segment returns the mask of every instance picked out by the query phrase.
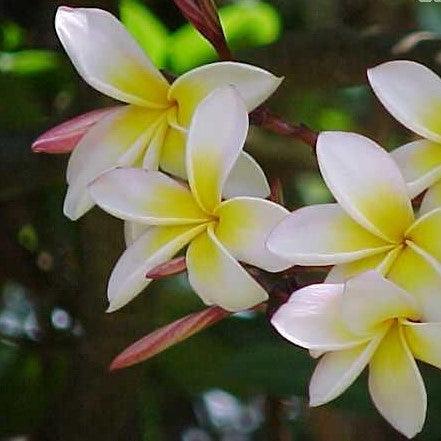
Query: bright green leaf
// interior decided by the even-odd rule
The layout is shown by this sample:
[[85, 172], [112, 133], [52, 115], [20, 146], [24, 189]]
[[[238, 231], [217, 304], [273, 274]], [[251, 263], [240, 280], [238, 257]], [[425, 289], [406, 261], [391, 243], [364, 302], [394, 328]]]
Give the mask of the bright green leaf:
[[120, 0], [120, 14], [121, 20], [140, 45], [149, 56], [155, 65], [159, 68], [164, 68], [166, 64], [167, 50], [167, 44], [168, 30], [158, 18], [144, 5], [138, 0]]
[[0, 73], [10, 73], [20, 75], [29, 75], [43, 73], [54, 69], [59, 66], [59, 57], [57, 53], [47, 50], [25, 50], [13, 53], [5, 52], [0, 52]]
[[[245, 0], [220, 8], [219, 13], [229, 45], [233, 50], [270, 44], [278, 39], [281, 29], [281, 21], [278, 11], [272, 6], [263, 2], [252, 0]], [[186, 24], [169, 37], [169, 58], [170, 68], [177, 73], [181, 73], [202, 64], [216, 59], [215, 51], [209, 43], [191, 25]]]

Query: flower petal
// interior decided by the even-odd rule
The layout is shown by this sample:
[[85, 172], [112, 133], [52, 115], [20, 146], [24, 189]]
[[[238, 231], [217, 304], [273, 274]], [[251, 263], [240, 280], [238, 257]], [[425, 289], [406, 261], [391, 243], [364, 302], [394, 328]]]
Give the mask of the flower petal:
[[243, 196], [266, 198], [270, 195], [270, 186], [262, 169], [255, 159], [246, 152], [242, 151], [232, 169], [224, 185], [222, 195], [226, 199]]
[[392, 282], [387, 280], [375, 271], [370, 270], [350, 279], [346, 282], [346, 286], [342, 301], [341, 314], [346, 327], [353, 333], [357, 335], [371, 335], [384, 325], [387, 320], [402, 317], [417, 320], [420, 318], [416, 301], [412, 296]]
[[392, 266], [390, 271], [386, 277], [391, 280], [416, 298], [423, 316], [422, 321], [441, 321], [441, 295], [440, 291], [441, 283], [441, 266], [432, 258], [419, 248], [409, 242], [409, 246], [405, 247]]
[[210, 213], [220, 204], [223, 186], [242, 150], [248, 132], [248, 116], [242, 99], [236, 89], [230, 85], [215, 90], [200, 104], [196, 110], [188, 133], [186, 157], [186, 165], [189, 184], [195, 197], [203, 209]]
[[344, 284], [318, 284], [311, 285], [294, 292], [287, 303], [283, 304], [272, 317], [271, 323], [281, 335], [291, 342], [302, 347], [316, 351], [334, 351], [356, 347], [368, 339], [353, 334], [343, 325], [340, 314], [341, 302], [344, 290]]
[[86, 82], [99, 91], [115, 99], [132, 104], [154, 108], [165, 108], [169, 105], [167, 99], [168, 83], [117, 19], [106, 11], [92, 8], [74, 8], [60, 7], [57, 12], [55, 20], [55, 27], [59, 38], [66, 51], [77, 70]]
[[187, 179], [187, 174], [185, 166], [185, 161], [186, 133], [169, 127], [166, 134], [162, 148], [160, 163], [160, 169], [167, 173], [185, 180]]
[[129, 302], [149, 284], [152, 280], [146, 278], [146, 274], [151, 270], [160, 264], [165, 262], [172, 258], [175, 254], [206, 228], [203, 224], [196, 226], [183, 226], [151, 227], [135, 242], [125, 251], [118, 261], [112, 272], [108, 286], [108, 297], [110, 304], [108, 312], [112, 312], [120, 308]]
[[369, 343], [360, 345], [350, 349], [325, 353], [319, 361], [311, 379], [309, 387], [310, 402], [310, 406], [318, 406], [326, 403], [336, 398], [344, 392], [357, 378], [368, 364], [374, 353], [381, 341], [387, 329], [385, 329], [373, 338]]
[[406, 235], [408, 239], [427, 252], [441, 263], [441, 207], [440, 207], [425, 214], [416, 221], [408, 231]]
[[151, 227], [146, 224], [128, 221], [124, 221], [124, 237], [127, 248], [131, 245]]
[[407, 193], [407, 189], [401, 173], [389, 154], [374, 142], [363, 136], [354, 133], [336, 132], [323, 132], [318, 136], [317, 147], [317, 155], [320, 168], [324, 180], [338, 202], [353, 219], [372, 233], [388, 241], [395, 243], [402, 242], [403, 234], [412, 223], [414, 218], [411, 203]]
[[205, 303], [218, 305], [229, 311], [238, 311], [250, 308], [266, 300], [268, 296], [266, 292], [240, 265], [228, 252], [219, 241], [210, 227], [205, 234], [200, 235], [192, 241], [188, 248], [186, 258], [189, 282], [195, 291]]
[[235, 86], [244, 100], [247, 110], [251, 111], [271, 96], [283, 80], [260, 68], [250, 65], [234, 62], [218, 62], [199, 67], [188, 72], [180, 77], [171, 85], [169, 93], [169, 99], [178, 101], [179, 109], [178, 119], [180, 124], [185, 127], [189, 124], [193, 114], [200, 101], [217, 88], [222, 86], [231, 85]]
[[115, 107], [108, 107], [91, 111], [80, 115], [62, 123], [46, 131], [35, 140], [32, 145], [32, 150], [39, 153], [41, 152], [55, 154], [71, 152], [90, 128], [103, 118], [119, 108]]
[[437, 208], [441, 208], [441, 181], [439, 181], [428, 190], [425, 194], [422, 201], [419, 212], [420, 217]]
[[378, 410], [389, 423], [398, 431], [411, 438], [422, 430], [426, 414], [427, 400], [424, 384], [419, 370], [403, 336], [403, 332], [400, 326], [394, 326], [386, 335], [371, 360], [369, 371], [369, 390], [374, 403]]
[[403, 323], [404, 335], [408, 345], [414, 357], [424, 362], [432, 365], [441, 369], [441, 323], [415, 323], [407, 321]]
[[141, 156], [149, 142], [156, 126], [161, 117], [161, 112], [130, 106], [124, 106], [104, 118], [91, 128], [83, 138], [70, 156], [66, 174], [69, 185], [64, 205], [64, 212], [66, 216], [73, 220], [77, 219], [93, 206], [93, 202], [88, 193], [87, 185], [101, 173], [106, 170], [117, 165], [131, 165]]
[[89, 187], [91, 196], [102, 209], [119, 218], [151, 225], [180, 225], [204, 222], [208, 220], [204, 212], [200, 209], [188, 188], [175, 181], [163, 173], [134, 168], [118, 168], [106, 172], [99, 176]]
[[291, 263], [301, 265], [329, 265], [353, 261], [384, 252], [394, 246], [373, 235], [351, 219], [337, 204], [322, 204], [302, 208], [293, 212], [282, 221], [271, 233], [268, 240], [268, 248], [275, 254], [290, 261]]
[[269, 234], [272, 230], [289, 212], [283, 207], [275, 203], [262, 199], [247, 197], [238, 197], [224, 202], [217, 208], [215, 214], [219, 216], [219, 221], [215, 229], [216, 236], [219, 240], [237, 260], [253, 265], [268, 271], [276, 272], [281, 271], [290, 267], [290, 263], [270, 253], [266, 247], [266, 241]]
[[406, 182], [408, 188], [409, 196], [413, 198], [428, 188], [441, 178], [441, 145], [427, 140], [419, 140], [406, 144], [390, 153], [392, 157], [397, 163]]
[[401, 60], [381, 64], [367, 71], [370, 84], [378, 98], [390, 113], [400, 122], [409, 129], [423, 137], [436, 142], [441, 142], [441, 126], [439, 120], [439, 113], [441, 109], [441, 80], [436, 74], [426, 67], [416, 62]]
[[391, 266], [401, 251], [403, 247], [396, 247], [390, 251], [382, 253], [362, 259], [352, 262], [336, 265], [332, 268], [325, 279], [325, 283], [342, 283], [346, 281], [350, 278], [365, 271], [373, 269], [383, 275], [387, 274]]

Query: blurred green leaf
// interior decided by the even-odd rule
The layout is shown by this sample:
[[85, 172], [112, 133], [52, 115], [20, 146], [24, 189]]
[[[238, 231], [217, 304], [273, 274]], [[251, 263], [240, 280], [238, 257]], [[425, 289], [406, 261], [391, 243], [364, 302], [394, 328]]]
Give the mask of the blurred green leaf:
[[419, 24], [420, 29], [427, 31], [435, 32], [441, 34], [441, 6], [438, 1], [432, 3], [422, 3], [417, 6], [416, 15], [417, 20]]
[[42, 73], [55, 69], [59, 66], [60, 62], [58, 54], [52, 51], [46, 50], [25, 50], [13, 53], [5, 52], [0, 52], [0, 73], [12, 73], [18, 75], [30, 75]]
[[[244, 0], [219, 9], [219, 13], [229, 45], [234, 50], [249, 47], [266, 45], [276, 41], [280, 34], [281, 28], [281, 19], [276, 9], [268, 3], [252, 0]], [[169, 58], [170, 68], [177, 73], [181, 73], [202, 64], [216, 59], [215, 51], [208, 42], [190, 25], [186, 24], [172, 34], [169, 40]]]
[[38, 235], [34, 227], [30, 224], [24, 224], [20, 229], [18, 233], [18, 241], [20, 245], [29, 251], [34, 252], [38, 249]]
[[129, 31], [148, 55], [156, 66], [160, 69], [165, 67], [167, 55], [167, 44], [168, 30], [158, 18], [144, 5], [138, 0], [120, 0], [120, 16], [122, 21]]
[[6, 21], [0, 24], [0, 50], [11, 51], [16, 50], [23, 44], [25, 36], [24, 30], [17, 24], [10, 21]]

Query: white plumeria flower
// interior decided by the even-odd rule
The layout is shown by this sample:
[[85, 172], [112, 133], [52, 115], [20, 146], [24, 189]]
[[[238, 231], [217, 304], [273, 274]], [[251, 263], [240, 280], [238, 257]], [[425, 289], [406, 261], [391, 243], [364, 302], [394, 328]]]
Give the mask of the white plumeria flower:
[[369, 390], [374, 404], [387, 421], [399, 431], [410, 438], [422, 430], [426, 413], [427, 398], [423, 381], [414, 358], [441, 368], [441, 322], [428, 322], [424, 313], [420, 311], [414, 297], [374, 271], [368, 271], [351, 279], [344, 284], [327, 284], [311, 285], [292, 294], [289, 301], [274, 314], [272, 323], [281, 335], [290, 341], [321, 356], [310, 383], [310, 406], [317, 406], [329, 402], [342, 394], [369, 364]]
[[[414, 197], [433, 185], [441, 182], [441, 121], [440, 117], [441, 107], [441, 79], [436, 74], [426, 67], [416, 62], [400, 60], [384, 63], [368, 71], [368, 79], [373, 90], [386, 109], [401, 123], [410, 130], [424, 138], [407, 144], [393, 151], [392, 155], [400, 167], [409, 189], [410, 196]], [[434, 195], [439, 194], [439, 190], [434, 189]], [[441, 199], [438, 199], [438, 206], [441, 206]]]
[[240, 154], [247, 135], [248, 125], [247, 110], [238, 92], [232, 86], [224, 86], [211, 93], [196, 109], [189, 131], [186, 149], [186, 165], [190, 188], [160, 172], [131, 168], [119, 168], [103, 173], [89, 187], [91, 196], [99, 206], [111, 214], [122, 219], [144, 225], [144, 233], [138, 228], [137, 234], [142, 234], [123, 254], [113, 270], [108, 287], [109, 311], [113, 311], [125, 305], [149, 284], [146, 274], [154, 268], [170, 259], [180, 250], [188, 245], [186, 260], [190, 284], [206, 304], [216, 304], [230, 311], [235, 311], [249, 308], [267, 299], [267, 293], [239, 264], [237, 260], [274, 272], [289, 268], [289, 263], [270, 254], [265, 247], [265, 240], [269, 232], [289, 213], [283, 207], [267, 200], [251, 197], [239, 197], [221, 201], [222, 189], [229, 174]]
[[441, 321], [441, 210], [435, 206], [432, 198], [424, 199], [419, 218], [415, 218], [404, 180], [398, 167], [389, 154], [374, 142], [360, 135], [342, 132], [324, 132], [319, 135], [317, 143], [317, 157], [321, 173], [328, 187], [338, 203], [314, 205], [294, 211], [271, 233], [267, 245], [272, 252], [296, 265], [335, 265], [328, 276], [327, 281], [337, 283], [368, 269], [376, 269], [403, 288], [415, 295], [430, 320]]
[[[64, 207], [65, 214], [72, 219], [77, 219], [94, 205], [86, 186], [103, 171], [115, 166], [133, 166], [156, 170], [159, 166], [168, 173], [185, 178], [184, 153], [186, 130], [194, 110], [199, 102], [218, 86], [232, 84], [236, 86], [245, 101], [247, 110], [251, 111], [269, 97], [277, 88], [282, 80], [262, 69], [241, 63], [221, 62], [200, 67], [185, 74], [170, 84], [128, 33], [120, 22], [108, 12], [99, 9], [59, 7], [55, 21], [56, 31], [65, 49], [77, 70], [84, 80], [97, 90], [115, 99], [128, 104], [105, 112], [80, 141], [70, 157], [67, 172], [68, 190]], [[235, 182], [225, 188], [226, 196], [241, 195], [265, 197], [269, 194], [268, 184], [260, 167], [248, 154], [243, 151], [234, 172]], [[74, 120], [75, 129], [79, 123]]]

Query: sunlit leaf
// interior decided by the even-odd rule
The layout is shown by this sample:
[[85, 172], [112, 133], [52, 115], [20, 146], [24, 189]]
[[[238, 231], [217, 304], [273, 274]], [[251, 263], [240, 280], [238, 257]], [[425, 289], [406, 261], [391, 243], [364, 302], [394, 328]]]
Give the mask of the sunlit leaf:
[[[219, 10], [221, 20], [229, 45], [233, 50], [270, 44], [278, 39], [281, 29], [281, 19], [276, 9], [271, 5], [258, 1], [241, 1], [224, 7]], [[181, 73], [199, 65], [216, 59], [215, 51], [211, 46], [191, 25], [187, 24], [176, 31], [169, 39], [169, 59], [170, 67], [174, 72]]]
[[34, 252], [38, 249], [38, 235], [34, 227], [30, 224], [24, 224], [20, 229], [18, 233], [17, 239], [21, 246], [22, 246], [29, 251]]
[[0, 46], [1, 50], [10, 51], [16, 50], [23, 44], [25, 36], [24, 31], [19, 25], [11, 21], [7, 21], [0, 24]]
[[159, 68], [164, 68], [166, 64], [167, 50], [167, 43], [168, 31], [165, 26], [148, 7], [144, 5], [138, 0], [120, 0], [120, 16], [122, 21], [132, 35], [133, 35], [140, 45], [150, 57], [155, 65]]
[[60, 65], [60, 60], [57, 53], [47, 50], [24, 50], [22, 51], [13, 53], [5, 52], [0, 52], [0, 72], [5, 73], [10, 73], [20, 75], [29, 75], [43, 73], [53, 70]]

